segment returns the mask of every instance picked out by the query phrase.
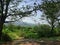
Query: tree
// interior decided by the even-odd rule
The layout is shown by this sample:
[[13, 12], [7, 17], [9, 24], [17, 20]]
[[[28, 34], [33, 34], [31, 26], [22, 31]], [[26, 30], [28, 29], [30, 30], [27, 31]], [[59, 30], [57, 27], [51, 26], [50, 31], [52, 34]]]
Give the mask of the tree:
[[[21, 19], [22, 17], [29, 16], [31, 14], [31, 12], [36, 11], [35, 7], [34, 9], [33, 7], [31, 11], [30, 8], [31, 7], [27, 5], [25, 8], [24, 6], [21, 8], [18, 7], [20, 3], [22, 0], [0, 0], [0, 40], [2, 40], [2, 31], [4, 23], [12, 22], [16, 21], [15, 18], [17, 18]], [[13, 21], [6, 21], [7, 16], [8, 17], [10, 17], [14, 19]], [[21, 9], [22, 9], [22, 10], [21, 11]], [[28, 15], [28, 14], [29, 14], [29, 15]]]
[[[53, 32], [56, 22], [57, 22], [58, 18], [60, 15], [59, 16], [60, 12], [60, 2], [59, 4], [60, 1], [58, 0], [43, 0], [43, 2], [41, 6], [41, 8], [48, 22], [51, 26], [51, 34]], [[59, 14], [58, 13], [59, 11]]]

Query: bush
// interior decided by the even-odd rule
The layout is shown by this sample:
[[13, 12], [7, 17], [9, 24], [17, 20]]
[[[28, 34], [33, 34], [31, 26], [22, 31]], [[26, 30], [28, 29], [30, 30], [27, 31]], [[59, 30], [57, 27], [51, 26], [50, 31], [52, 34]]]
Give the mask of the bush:
[[34, 27], [35, 32], [37, 32], [38, 36], [41, 37], [48, 37], [50, 34], [50, 30], [51, 30], [49, 25], [44, 25], [46, 24], [42, 25], [41, 25]]
[[56, 36], [60, 36], [60, 28], [57, 28], [57, 26], [54, 30], [54, 35]]
[[[19, 39], [19, 36], [15, 33], [7, 29], [4, 29], [3, 32], [3, 34], [7, 35], [2, 38], [7, 37], [8, 37], [8, 41], [10, 38], [11, 40], [18, 39]], [[6, 40], [7, 40], [7, 39], [6, 38]]]
[[[60, 36], [60, 29], [57, 27], [54, 28], [53, 33], [51, 33], [51, 27], [50, 26], [45, 24], [42, 24], [37, 26], [31, 27], [23, 27], [19, 26], [9, 25], [5, 27], [4, 26], [3, 32], [6, 36], [7, 35], [8, 38], [10, 39], [11, 38], [11, 40], [18, 39], [21, 37], [27, 38], [31, 38], [30, 39], [32, 38], [35, 39], [39, 39], [41, 37], [51, 37], [52, 35], [55, 36]], [[5, 37], [5, 36], [4, 35], [4, 37]], [[9, 37], [10, 37], [10, 38], [9, 38]]]
[[28, 38], [33, 39], [31, 38], [37, 39], [38, 37], [37, 33], [31, 32], [32, 31], [28, 31], [24, 33], [24, 38]]

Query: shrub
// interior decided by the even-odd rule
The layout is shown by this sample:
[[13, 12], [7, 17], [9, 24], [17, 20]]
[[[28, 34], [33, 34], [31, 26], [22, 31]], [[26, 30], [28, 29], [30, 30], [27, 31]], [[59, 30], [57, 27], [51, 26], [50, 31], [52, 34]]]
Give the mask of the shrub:
[[26, 33], [25, 31], [24, 38], [28, 38], [33, 39], [31, 38], [37, 39], [38, 37], [37, 33], [31, 32], [32, 31], [27, 31]]
[[50, 35], [50, 27], [51, 26], [47, 25], [43, 24], [45, 25], [41, 25], [34, 27], [35, 32], [37, 32], [38, 36], [41, 37], [46, 37]]

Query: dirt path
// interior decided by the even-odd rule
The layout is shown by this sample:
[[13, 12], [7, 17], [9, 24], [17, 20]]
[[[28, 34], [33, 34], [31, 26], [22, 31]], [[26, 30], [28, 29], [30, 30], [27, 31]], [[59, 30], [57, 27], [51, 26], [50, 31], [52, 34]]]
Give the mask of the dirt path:
[[27, 39], [23, 39], [25, 40], [16, 40], [12, 42], [0, 43], [0, 45], [60, 45], [60, 41], [39, 41]]

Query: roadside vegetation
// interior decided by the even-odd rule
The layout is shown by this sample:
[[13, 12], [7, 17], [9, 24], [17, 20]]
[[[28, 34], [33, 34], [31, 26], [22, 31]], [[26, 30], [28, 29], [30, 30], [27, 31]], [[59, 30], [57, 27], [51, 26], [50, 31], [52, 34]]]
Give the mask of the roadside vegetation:
[[10, 24], [7, 26], [4, 25], [3, 32], [2, 30], [3, 34], [2, 36], [3, 36], [2, 40], [3, 38], [3, 41], [11, 41], [17, 39], [30, 39], [43, 40], [60, 40], [60, 29], [56, 27], [54, 29], [52, 34], [51, 31], [51, 27], [50, 26], [46, 24], [42, 24], [37, 26], [29, 27], [23, 27]]

